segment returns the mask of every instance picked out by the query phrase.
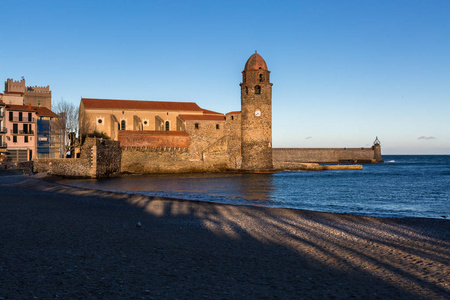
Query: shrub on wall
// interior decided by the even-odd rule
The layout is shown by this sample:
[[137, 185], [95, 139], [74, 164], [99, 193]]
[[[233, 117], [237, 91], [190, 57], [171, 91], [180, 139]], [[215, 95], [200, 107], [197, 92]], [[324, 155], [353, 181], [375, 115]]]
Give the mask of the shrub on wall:
[[81, 145], [83, 145], [87, 137], [92, 138], [97, 138], [110, 139], [110, 138], [106, 133], [97, 131], [96, 130], [92, 132], [84, 135], [82, 135], [81, 140]]

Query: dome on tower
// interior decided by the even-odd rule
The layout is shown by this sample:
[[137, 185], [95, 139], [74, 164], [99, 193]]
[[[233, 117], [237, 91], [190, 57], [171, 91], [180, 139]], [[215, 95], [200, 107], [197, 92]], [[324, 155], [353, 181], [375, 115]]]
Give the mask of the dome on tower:
[[260, 69], [264, 70], [268, 70], [267, 65], [263, 58], [255, 51], [255, 52], [247, 61], [245, 66], [244, 71], [251, 70], [256, 70]]

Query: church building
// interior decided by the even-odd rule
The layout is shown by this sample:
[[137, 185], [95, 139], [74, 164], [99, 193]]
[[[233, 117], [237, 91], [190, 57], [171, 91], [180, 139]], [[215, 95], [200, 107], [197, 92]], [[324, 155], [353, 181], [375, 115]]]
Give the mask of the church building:
[[104, 133], [111, 139], [120, 141], [122, 149], [122, 172], [141, 173], [157, 171], [209, 171], [224, 170], [267, 171], [272, 169], [272, 83], [270, 83], [270, 73], [264, 60], [256, 51], [248, 60], [242, 73], [241, 94], [241, 110], [224, 114], [204, 109], [192, 102], [146, 101], [101, 99], [82, 98], [79, 109], [80, 129], [86, 133]]

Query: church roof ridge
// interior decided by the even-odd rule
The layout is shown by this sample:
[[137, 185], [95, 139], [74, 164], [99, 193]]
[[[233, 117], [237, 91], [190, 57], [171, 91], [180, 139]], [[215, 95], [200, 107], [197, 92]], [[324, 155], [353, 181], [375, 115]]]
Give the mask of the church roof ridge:
[[206, 121], [225, 121], [225, 116], [223, 115], [204, 115], [184, 114], [180, 114], [179, 117], [180, 118], [185, 121], [191, 120]]
[[122, 109], [139, 109], [168, 110], [181, 110], [196, 111], [203, 112], [203, 109], [198, 106], [195, 102], [182, 102], [160, 101], [133, 100], [106, 99], [86, 98], [82, 98], [81, 101], [83, 103], [85, 108], [102, 108], [109, 109], [113, 108]]

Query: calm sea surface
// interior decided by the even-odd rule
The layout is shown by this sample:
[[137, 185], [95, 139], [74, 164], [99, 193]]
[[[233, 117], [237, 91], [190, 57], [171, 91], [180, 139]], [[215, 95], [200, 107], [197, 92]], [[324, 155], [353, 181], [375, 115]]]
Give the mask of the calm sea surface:
[[201, 174], [126, 176], [99, 180], [88, 179], [82, 180], [64, 180], [64, 184], [100, 190], [116, 191], [148, 195], [242, 205], [251, 205], [303, 209], [327, 212], [349, 213], [362, 215], [392, 217], [418, 217], [435, 218], [450, 217], [450, 155], [384, 155], [385, 164], [365, 164], [363, 171], [311, 171], [281, 172], [274, 174]]

